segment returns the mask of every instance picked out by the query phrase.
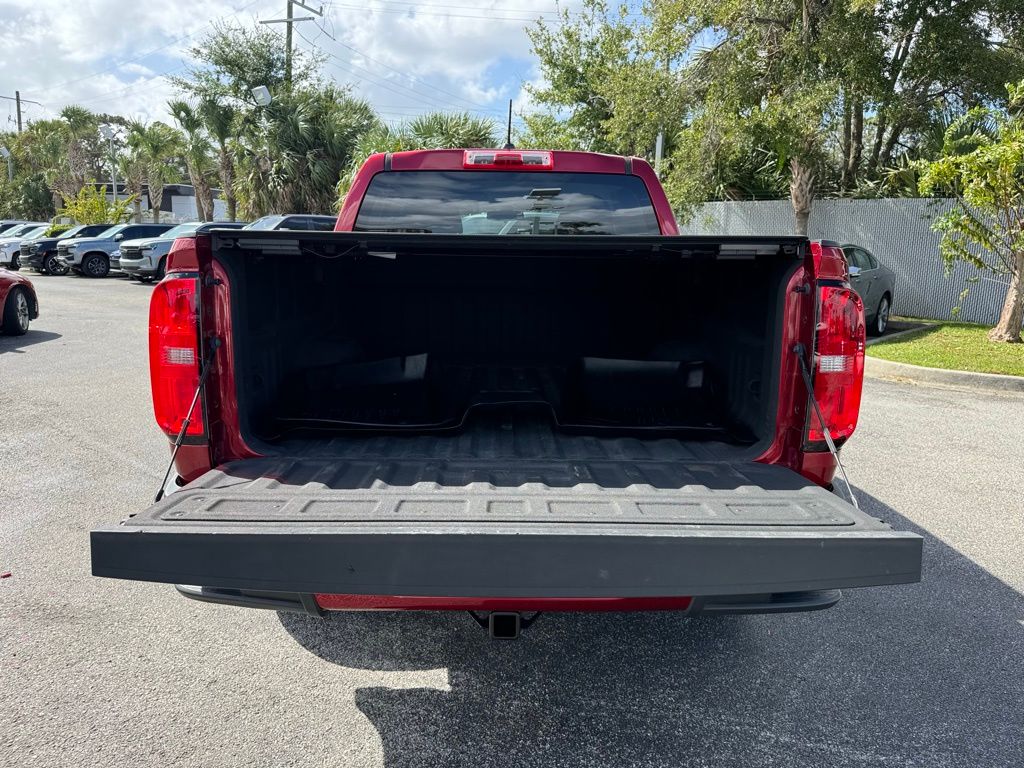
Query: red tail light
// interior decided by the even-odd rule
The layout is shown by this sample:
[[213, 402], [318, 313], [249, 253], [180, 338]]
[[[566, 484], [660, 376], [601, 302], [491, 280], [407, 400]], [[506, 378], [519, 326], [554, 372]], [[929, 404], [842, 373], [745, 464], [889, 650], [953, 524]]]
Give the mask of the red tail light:
[[470, 150], [465, 152], [464, 159], [464, 168], [481, 169], [505, 169], [514, 168], [518, 170], [553, 170], [553, 154], [548, 151], [477, 150]]
[[[814, 392], [831, 437], [838, 445], [850, 437], [856, 428], [860, 407], [864, 370], [865, 326], [863, 302], [853, 290], [842, 286], [824, 285], [819, 287], [819, 318], [816, 331], [813, 368]], [[825, 447], [823, 429], [814, 410], [810, 409], [807, 434], [808, 447]]]
[[[155, 287], [150, 303], [149, 344], [151, 383], [156, 422], [167, 435], [176, 436], [180, 430], [189, 410], [199, 382], [200, 372], [200, 356], [197, 306], [198, 278], [169, 276]], [[185, 435], [195, 436], [204, 434], [204, 427], [201, 402], [197, 402]]]

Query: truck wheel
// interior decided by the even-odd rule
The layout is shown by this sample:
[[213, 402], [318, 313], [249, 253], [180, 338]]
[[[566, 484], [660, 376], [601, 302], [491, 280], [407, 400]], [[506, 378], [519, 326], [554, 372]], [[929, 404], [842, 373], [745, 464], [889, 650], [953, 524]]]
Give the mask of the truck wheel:
[[157, 282], [161, 281], [165, 276], [166, 264], [166, 257], [162, 257], [159, 262], [157, 270], [155, 274], [154, 280]]
[[55, 255], [52, 254], [45, 257], [43, 264], [43, 269], [47, 274], [54, 275], [66, 275], [69, 269], [66, 263]]
[[82, 269], [83, 273], [92, 278], [101, 278], [107, 276], [110, 270], [108, 258], [102, 254], [95, 253], [85, 256], [82, 262]]
[[28, 298], [23, 288], [14, 288], [8, 295], [4, 309], [2, 321], [2, 332], [7, 335], [12, 335], [16, 336], [23, 335], [28, 331], [30, 320], [30, 310]]
[[20, 257], [20, 253], [14, 253], [10, 264], [8, 268], [11, 271], [19, 271], [21, 266]]

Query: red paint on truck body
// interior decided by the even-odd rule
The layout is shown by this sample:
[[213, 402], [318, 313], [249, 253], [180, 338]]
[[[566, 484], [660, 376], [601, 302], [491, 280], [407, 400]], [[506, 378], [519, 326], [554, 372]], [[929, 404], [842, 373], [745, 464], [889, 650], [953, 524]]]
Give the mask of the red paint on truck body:
[[591, 611], [686, 610], [692, 603], [692, 597], [602, 598], [477, 598], [358, 595], [318, 593], [314, 596], [319, 607], [324, 610], [440, 610], [504, 611], [514, 612]]
[[[243, 440], [236, 398], [237, 383], [233, 366], [234, 342], [231, 324], [231, 282], [223, 267], [213, 261], [209, 236], [202, 235], [177, 241], [168, 258], [168, 271], [199, 271], [205, 286], [216, 281], [216, 290], [203, 289], [200, 323], [204, 343], [215, 336], [219, 341], [204, 398], [206, 439], [182, 446], [175, 463], [182, 481], [189, 482], [222, 462], [260, 456]], [[816, 301], [815, 282], [819, 279], [847, 282], [846, 261], [839, 247], [815, 242], [808, 251], [803, 266], [793, 275], [786, 289], [781, 322], [780, 366], [776, 428], [773, 443], [756, 461], [790, 467], [819, 485], [830, 485], [836, 466], [830, 453], [805, 450], [808, 399], [793, 346], [799, 343], [811, 350], [814, 340]], [[596, 598], [542, 599], [382, 596], [317, 594], [317, 602], [324, 610], [473, 610], [541, 611], [686, 610], [693, 600], [689, 597], [600, 599]], [[340, 210], [335, 231], [351, 231], [370, 180], [389, 165], [391, 171], [464, 170], [465, 150], [427, 150], [371, 155], [356, 174]], [[553, 163], [555, 171], [586, 173], [632, 173], [642, 179], [650, 195], [662, 234], [679, 235], [672, 209], [651, 166], [643, 159], [579, 152], [554, 151]]]

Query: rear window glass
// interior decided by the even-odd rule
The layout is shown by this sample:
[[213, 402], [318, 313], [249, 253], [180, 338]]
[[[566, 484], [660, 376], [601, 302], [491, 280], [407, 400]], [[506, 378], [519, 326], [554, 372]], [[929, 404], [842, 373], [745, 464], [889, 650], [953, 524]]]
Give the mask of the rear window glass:
[[652, 203], [643, 181], [636, 176], [608, 174], [487, 171], [408, 171], [379, 173], [370, 182], [355, 223], [355, 231], [375, 231], [452, 234], [547, 235], [659, 235], [660, 231]]

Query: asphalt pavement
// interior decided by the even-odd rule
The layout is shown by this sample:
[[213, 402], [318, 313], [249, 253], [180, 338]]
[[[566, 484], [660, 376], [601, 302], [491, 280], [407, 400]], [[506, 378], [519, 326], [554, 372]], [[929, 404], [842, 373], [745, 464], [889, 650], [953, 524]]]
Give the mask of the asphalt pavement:
[[150, 287], [120, 280], [35, 276], [43, 314], [25, 338], [0, 337], [0, 574], [0, 658], [0, 766], [627, 766], [1021, 766], [1024, 758], [1024, 397], [984, 395], [868, 380], [860, 427], [844, 454], [863, 507], [894, 525], [926, 537], [923, 584], [849, 591], [837, 607], [817, 614], [692, 619], [672, 614], [545, 614], [518, 642], [491, 642], [465, 613], [341, 614], [325, 620], [193, 603], [166, 587], [93, 578], [89, 572], [88, 531], [148, 506], [167, 462], [167, 445], [153, 423], [148, 387], [146, 317]]

